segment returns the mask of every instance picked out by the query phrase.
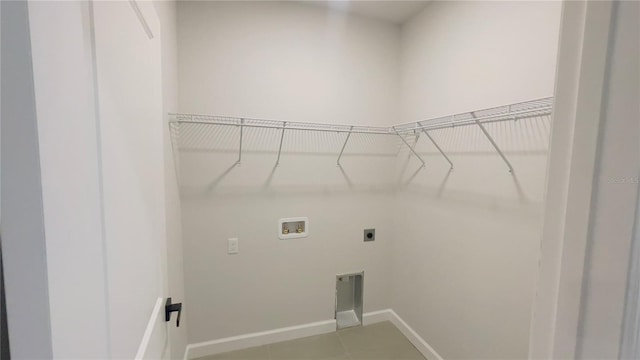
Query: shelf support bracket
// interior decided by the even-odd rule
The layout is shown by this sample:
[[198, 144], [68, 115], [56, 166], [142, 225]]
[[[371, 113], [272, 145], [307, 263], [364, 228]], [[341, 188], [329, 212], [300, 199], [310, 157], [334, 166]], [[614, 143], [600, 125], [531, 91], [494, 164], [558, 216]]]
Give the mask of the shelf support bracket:
[[[398, 181], [399, 183], [402, 179], [405, 172], [410, 159], [413, 154], [410, 152], [407, 156], [402, 167], [402, 169], [399, 175]], [[415, 137], [413, 144], [414, 149], [416, 147], [419, 140], [420, 135], [419, 131], [417, 134], [414, 129]], [[401, 150], [399, 148], [398, 155]], [[421, 171], [421, 168], [417, 169]]]
[[[423, 132], [429, 139], [436, 148], [450, 165], [450, 171], [453, 171], [454, 167], [453, 163], [436, 142], [428, 132], [427, 130], [423, 128], [422, 130]], [[422, 126], [422, 124], [418, 123], [419, 126]]]
[[509, 170], [509, 173], [513, 174], [514, 172], [513, 168], [511, 164], [506, 157], [494, 140], [482, 124], [476, 117], [475, 113], [471, 111], [471, 115], [474, 119], [476, 123], [487, 138], [491, 144], [500, 156], [507, 166]]
[[241, 162], [242, 156], [243, 136], [243, 129], [244, 119], [241, 119], [240, 122], [240, 131], [239, 148], [238, 159], [236, 163], [238, 166]]
[[[418, 131], [416, 134], [416, 130], [414, 130], [415, 138], [415, 140], [413, 142], [412, 148], [416, 149], [414, 148], [416, 147], [420, 137], [420, 133]], [[413, 153], [409, 153], [407, 157], [407, 161], [411, 158], [412, 154]]]
[[278, 166], [280, 161], [281, 153], [283, 143], [284, 133], [285, 135], [286, 122], [284, 122], [282, 128], [282, 129], [279, 146], [277, 158], [275, 166]]
[[351, 126], [344, 143], [342, 147], [339, 155], [337, 161], [337, 165], [340, 166], [341, 166], [340, 161], [341, 158], [348, 142], [352, 132], [353, 128], [353, 126]]
[[425, 167], [426, 165], [425, 161], [422, 158], [406, 140], [402, 135], [401, 136], [395, 127], [394, 125], [392, 128], [395, 133], [409, 149], [420, 161], [422, 163], [422, 167]]

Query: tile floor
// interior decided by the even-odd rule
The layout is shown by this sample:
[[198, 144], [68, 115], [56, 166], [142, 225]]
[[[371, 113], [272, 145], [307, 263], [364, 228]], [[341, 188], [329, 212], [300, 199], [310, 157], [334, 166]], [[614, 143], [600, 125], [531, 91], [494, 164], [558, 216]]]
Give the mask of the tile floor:
[[283, 342], [199, 358], [198, 360], [237, 360], [241, 359], [252, 360], [260, 359], [265, 360], [299, 359], [320, 360], [340, 360], [344, 359], [365, 360], [369, 359], [392, 360], [421, 360], [425, 359], [420, 353], [402, 334], [391, 322], [382, 322], [363, 327], [354, 327], [331, 333]]

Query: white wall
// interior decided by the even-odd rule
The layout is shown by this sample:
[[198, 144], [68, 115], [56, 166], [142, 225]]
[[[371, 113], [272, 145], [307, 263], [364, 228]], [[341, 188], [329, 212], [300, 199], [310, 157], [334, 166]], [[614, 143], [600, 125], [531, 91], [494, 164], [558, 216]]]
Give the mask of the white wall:
[[[289, 131], [285, 135], [280, 167], [274, 168], [280, 135], [279, 131], [244, 130], [242, 165], [235, 167], [239, 137], [238, 128], [217, 128], [213, 130], [195, 126], [184, 126], [179, 129], [183, 147], [180, 158], [185, 268], [190, 343], [330, 319], [334, 316], [335, 274], [365, 270], [364, 312], [389, 308], [391, 221], [387, 213], [391, 198], [390, 188], [396, 141], [373, 136], [352, 136], [343, 161], [343, 172], [335, 163], [346, 135], [319, 133], [307, 135]], [[399, 28], [367, 19], [331, 13], [322, 8], [287, 2], [178, 2], [179, 111], [290, 120], [361, 124], [389, 124], [398, 122], [397, 105], [399, 77]], [[311, 233], [309, 238], [283, 241], [278, 239], [276, 231], [279, 217], [309, 216]], [[239, 237], [240, 255], [226, 255], [227, 238]], [[369, 227], [377, 228], [377, 240], [372, 243], [362, 243], [362, 230]], [[373, 146], [378, 147], [379, 156], [365, 155]]]
[[619, 358], [629, 263], [629, 257], [633, 235], [638, 183], [640, 156], [638, 152], [640, 108], [637, 101], [640, 91], [640, 5], [636, 2], [619, 2], [614, 9], [610, 49], [603, 98], [603, 114], [599, 145], [600, 149], [596, 165], [597, 174], [595, 182], [591, 231], [587, 253], [579, 335], [576, 357], [586, 359]]
[[50, 310], [48, 300], [49, 295], [42, 193], [37, 121], [30, 39], [28, 9], [27, 2], [1, 2], [2, 16], [1, 24], [3, 37], [1, 42], [2, 62], [1, 74], [2, 104], [2, 249], [10, 339], [11, 358], [51, 358], [53, 354], [51, 332]]
[[[140, 3], [141, 14], [156, 34], [155, 41], [150, 41], [132, 5], [126, 2], [17, 2], [3, 6], [3, 27], [7, 24], [14, 41], [2, 41], [3, 51], [14, 56], [3, 59], [3, 89], [10, 88], [12, 92], [3, 92], [3, 114], [3, 253], [7, 284], [12, 358], [134, 358], [150, 319], [159, 318], [152, 311], [158, 299], [165, 297], [164, 268], [161, 258], [165, 235], [163, 133], [159, 29], [151, 3]], [[166, 323], [158, 320], [143, 355], [157, 358], [166, 357]], [[114, 19], [118, 20], [119, 27], [113, 28]]]
[[[158, 19], [151, 3], [140, 2], [139, 8], [153, 36], [149, 37], [129, 2], [94, 2], [93, 7], [93, 23], [95, 35], [96, 79], [98, 98], [100, 161], [102, 182], [110, 325], [111, 357], [128, 358], [135, 356], [157, 300], [166, 296], [165, 268], [162, 258], [166, 244], [165, 177], [161, 60], [161, 34]], [[163, 332], [154, 336], [167, 336]], [[117, 19], [118, 27], [112, 26]]]
[[[161, 28], [161, 38], [163, 97], [163, 112], [165, 116], [164, 133], [165, 189], [167, 246], [166, 252], [168, 281], [168, 295], [172, 297], [172, 302], [185, 302], [183, 259], [183, 252], [179, 190], [177, 179], [177, 173], [168, 124], [169, 118], [169, 113], [177, 111], [178, 106], [177, 29], [177, 7], [175, 1], [155, 1], [154, 4], [156, 8]], [[187, 343], [187, 329], [188, 325], [185, 315], [189, 308], [185, 306], [183, 310], [180, 327], [169, 326], [169, 334], [171, 345], [171, 359], [177, 359], [183, 357]]]
[[[544, 191], [550, 119], [547, 117], [486, 126], [513, 165], [516, 175], [509, 174], [505, 165], [491, 147], [478, 128], [437, 130], [431, 134], [454, 162], [455, 172], [448, 173], [448, 165], [423, 136], [417, 150], [424, 155], [427, 165], [398, 196], [395, 208], [393, 278], [413, 281], [393, 281], [392, 308], [444, 358], [526, 358], [528, 349], [529, 331], [541, 230], [541, 214]], [[402, 27], [402, 109], [405, 122], [475, 110], [553, 95], [556, 52], [561, 4], [550, 2], [434, 2]], [[415, 168], [418, 162], [411, 160], [408, 167]]]
[[186, 1], [179, 4], [179, 28], [180, 104], [181, 110], [195, 113], [332, 123], [387, 125], [398, 122], [398, 31], [389, 25], [366, 19], [350, 17], [346, 14], [292, 2], [218, 2], [207, 4]]
[[[150, 319], [158, 319], [141, 355], [153, 358], [168, 358], [167, 325], [152, 309], [159, 297], [163, 298], [169, 271], [178, 302], [183, 297], [179, 210], [175, 172], [166, 170], [163, 157], [168, 153], [167, 166], [173, 166], [167, 125], [163, 128], [161, 80], [165, 83], [167, 108], [177, 108], [175, 49], [175, 3], [161, 3], [159, 7], [166, 23], [165, 79], [161, 79], [160, 30], [151, 3], [139, 3], [141, 13], [157, 40], [150, 40], [130, 3], [44, 2], [3, 3], [3, 55], [3, 90], [3, 116], [3, 255], [8, 291], [12, 358], [134, 358]], [[185, 324], [179, 329], [171, 330], [175, 342], [173, 357], [182, 359], [186, 342]], [[171, 246], [179, 248], [172, 255], [171, 269], [164, 268], [164, 231], [170, 234]], [[165, 174], [169, 181], [166, 191], [170, 212], [165, 213]], [[112, 32], [115, 17], [120, 25]]]
[[[92, 49], [89, 25], [89, 4], [77, 2], [54, 3], [50, 2], [30, 2], [29, 14], [40, 153], [40, 166], [42, 173], [43, 215], [46, 231], [46, 248], [51, 316], [53, 355], [58, 358], [109, 357], [108, 327], [109, 316], [106, 283], [106, 259], [103, 253], [103, 230], [99, 176], [97, 126]], [[78, 341], [78, 333], [83, 333], [83, 341]], [[66, 96], [51, 96], [57, 93]]]
[[[540, 271], [532, 327], [530, 357], [535, 358], [619, 358], [622, 307], [632, 231], [634, 202], [637, 185], [628, 186], [625, 181], [636, 182], [638, 153], [627, 149], [637, 146], [637, 124], [628, 118], [637, 118], [637, 85], [638, 59], [637, 7], [625, 5], [616, 10], [620, 3], [580, 1], [563, 3], [555, 99], [553, 136], [551, 144], [545, 217], [541, 247]], [[622, 356], [637, 357], [632, 352]]]
[[552, 95], [560, 11], [560, 3], [555, 1], [457, 1], [430, 3], [421, 13], [404, 24], [402, 35], [402, 113], [405, 122], [414, 121], [550, 96]]

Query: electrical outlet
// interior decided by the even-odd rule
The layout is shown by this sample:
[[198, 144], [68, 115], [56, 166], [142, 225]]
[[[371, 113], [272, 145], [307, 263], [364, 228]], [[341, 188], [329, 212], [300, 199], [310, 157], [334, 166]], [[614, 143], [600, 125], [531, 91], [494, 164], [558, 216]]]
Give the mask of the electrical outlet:
[[365, 229], [364, 232], [363, 240], [366, 242], [373, 241], [375, 241], [375, 229]]
[[228, 241], [228, 254], [238, 254], [239, 252], [239, 243], [238, 238], [229, 238]]

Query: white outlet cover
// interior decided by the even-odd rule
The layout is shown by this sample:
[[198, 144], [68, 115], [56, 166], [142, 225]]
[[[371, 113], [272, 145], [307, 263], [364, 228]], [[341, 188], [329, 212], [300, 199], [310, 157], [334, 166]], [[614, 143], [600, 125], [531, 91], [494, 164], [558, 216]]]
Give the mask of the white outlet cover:
[[238, 254], [239, 252], [239, 243], [238, 238], [229, 238], [228, 241], [228, 254]]

